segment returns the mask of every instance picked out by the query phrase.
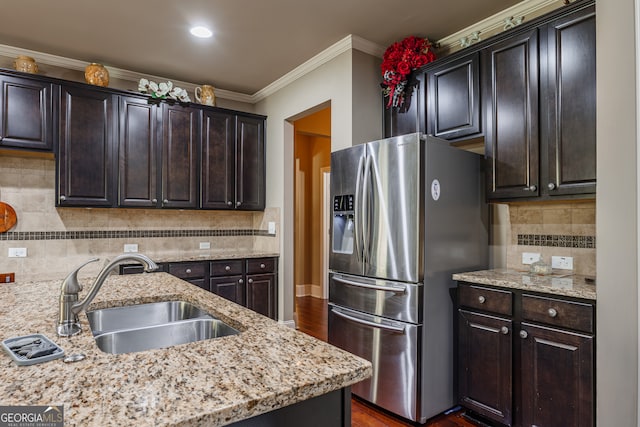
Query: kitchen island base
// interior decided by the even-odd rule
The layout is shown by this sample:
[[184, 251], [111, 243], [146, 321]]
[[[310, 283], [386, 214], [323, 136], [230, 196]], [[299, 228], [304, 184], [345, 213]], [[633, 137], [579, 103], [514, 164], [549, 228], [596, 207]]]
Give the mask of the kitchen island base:
[[350, 387], [346, 387], [296, 404], [291, 405], [251, 418], [234, 423], [229, 425], [235, 427], [296, 427], [302, 425], [306, 427], [349, 427], [351, 423], [351, 392]]

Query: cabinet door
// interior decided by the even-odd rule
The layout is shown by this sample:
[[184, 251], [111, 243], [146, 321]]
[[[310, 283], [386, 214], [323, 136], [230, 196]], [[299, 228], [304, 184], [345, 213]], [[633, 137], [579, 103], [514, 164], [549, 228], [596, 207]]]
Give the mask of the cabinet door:
[[512, 324], [511, 320], [459, 310], [458, 319], [458, 359], [459, 403], [472, 410], [482, 415], [510, 426], [512, 422]]
[[420, 118], [424, 113], [420, 107], [425, 103], [421, 99], [423, 87], [423, 79], [420, 78], [413, 82], [405, 99], [405, 104], [401, 107], [386, 107], [390, 98], [383, 96], [383, 133], [385, 138], [403, 135], [417, 132], [424, 128], [420, 124]]
[[483, 81], [483, 96], [486, 114], [485, 147], [488, 163], [487, 198], [492, 199], [539, 196], [539, 140], [538, 131], [539, 123], [538, 102], [539, 98], [538, 73], [538, 29], [529, 32], [490, 46], [482, 51]]
[[548, 76], [549, 100], [548, 109], [550, 121], [548, 143], [548, 180], [542, 184], [547, 186], [549, 196], [560, 196], [568, 194], [596, 193], [596, 22], [595, 7], [592, 6], [551, 23], [547, 28], [548, 56]]
[[162, 103], [162, 191], [161, 206], [165, 208], [196, 208], [198, 204], [198, 189], [199, 175], [198, 160], [200, 145], [200, 110], [188, 107]]
[[216, 111], [203, 110], [202, 140], [202, 207], [213, 209], [235, 209], [235, 115]]
[[146, 98], [124, 96], [120, 97], [119, 113], [120, 117], [119, 142], [119, 206], [126, 207], [154, 207], [158, 206], [157, 165], [158, 161], [157, 148], [157, 104], [150, 104]]
[[56, 160], [58, 187], [57, 206], [93, 206], [110, 207], [115, 205], [116, 159], [117, 146], [115, 142], [117, 122], [116, 106], [117, 96], [107, 92], [70, 86], [61, 86], [59, 106], [59, 145]]
[[260, 118], [238, 116], [236, 128], [236, 208], [246, 210], [263, 210], [265, 206], [265, 156], [264, 133], [264, 120]]
[[215, 277], [210, 278], [210, 291], [224, 298], [243, 306], [245, 305], [245, 286], [243, 276], [237, 276]]
[[534, 426], [590, 427], [594, 425], [594, 336], [567, 332], [523, 323], [520, 334], [522, 357], [522, 407], [523, 425]]
[[53, 147], [53, 109], [52, 98], [53, 84], [25, 78], [0, 76], [0, 147], [12, 147], [51, 151]]
[[427, 133], [449, 140], [481, 134], [480, 113], [479, 52], [469, 55], [431, 69], [427, 73], [427, 96], [428, 100], [427, 117], [428, 128]]
[[259, 275], [247, 275], [246, 307], [273, 319], [276, 319], [276, 282], [274, 274], [263, 274]]

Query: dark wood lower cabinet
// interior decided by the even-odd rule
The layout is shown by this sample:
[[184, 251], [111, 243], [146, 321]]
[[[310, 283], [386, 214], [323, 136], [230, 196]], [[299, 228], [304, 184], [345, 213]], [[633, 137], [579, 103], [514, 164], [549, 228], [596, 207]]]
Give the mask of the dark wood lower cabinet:
[[458, 400], [461, 405], [497, 425], [536, 427], [591, 427], [595, 425], [595, 301], [508, 289], [460, 283], [458, 289], [458, 330], [457, 343], [458, 365]]
[[[273, 319], [277, 319], [277, 258], [273, 257], [236, 259], [207, 261], [191, 261], [159, 263], [159, 271], [163, 271], [189, 282], [199, 287]], [[143, 267], [138, 264], [120, 265], [120, 274], [138, 274], [143, 272]]]
[[522, 426], [533, 426], [589, 427], [594, 425], [593, 415], [594, 411], [594, 374], [593, 370], [594, 354], [594, 335], [580, 334], [523, 323], [520, 332], [520, 340], [522, 359], [522, 393], [525, 398], [522, 403]]
[[458, 329], [459, 348], [458, 353], [459, 388], [460, 400], [466, 407], [482, 415], [507, 425], [511, 425], [512, 419], [512, 321], [507, 319], [459, 310]]

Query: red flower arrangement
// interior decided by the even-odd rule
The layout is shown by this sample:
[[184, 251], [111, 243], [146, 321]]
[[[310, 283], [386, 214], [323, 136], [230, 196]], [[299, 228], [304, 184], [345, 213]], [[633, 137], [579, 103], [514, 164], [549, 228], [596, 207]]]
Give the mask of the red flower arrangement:
[[427, 38], [421, 38], [414, 36], [410, 36], [399, 42], [394, 43], [387, 48], [383, 56], [383, 61], [381, 67], [383, 79], [382, 87], [384, 95], [390, 97], [386, 107], [401, 107], [405, 100], [405, 93], [411, 72], [436, 59], [435, 53], [433, 51], [432, 45]]

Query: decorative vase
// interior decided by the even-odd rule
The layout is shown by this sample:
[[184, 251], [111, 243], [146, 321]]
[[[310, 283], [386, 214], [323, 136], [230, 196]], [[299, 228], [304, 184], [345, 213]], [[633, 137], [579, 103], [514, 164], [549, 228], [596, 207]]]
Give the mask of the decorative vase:
[[101, 64], [95, 63], [90, 63], [85, 69], [85, 79], [87, 83], [98, 86], [107, 87], [109, 83], [109, 74], [107, 69]]
[[38, 72], [38, 66], [34, 59], [34, 58], [24, 55], [20, 55], [14, 60], [13, 65], [15, 70], [22, 72], [30, 73], [34, 73], [34, 74]]
[[195, 97], [198, 102], [203, 105], [214, 106], [216, 105], [216, 100], [215, 96], [214, 87], [209, 85], [202, 85], [202, 87], [195, 87]]

